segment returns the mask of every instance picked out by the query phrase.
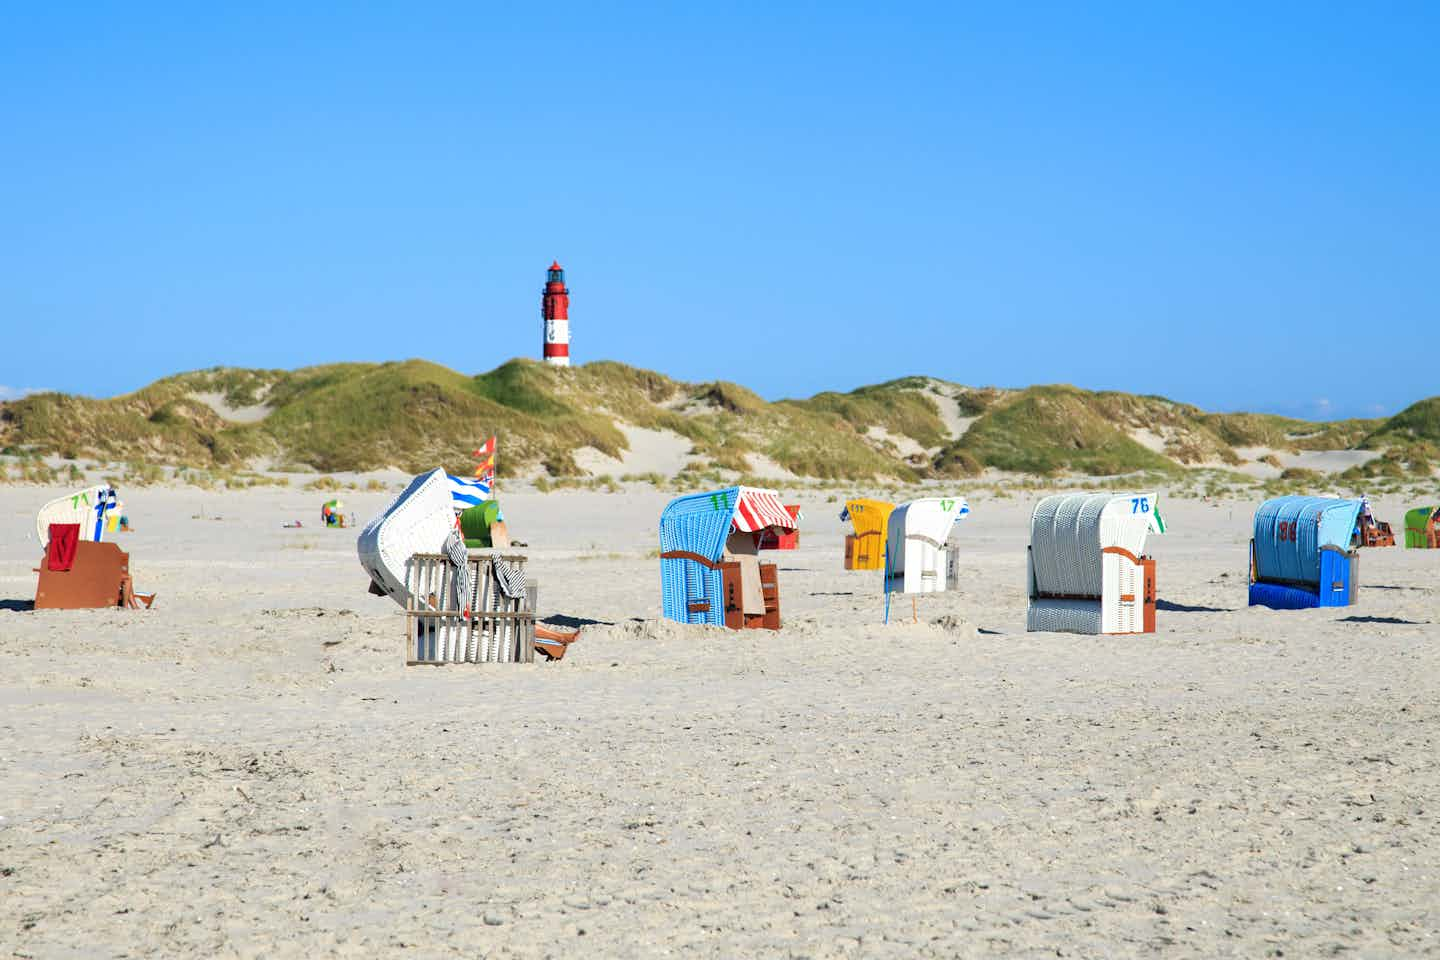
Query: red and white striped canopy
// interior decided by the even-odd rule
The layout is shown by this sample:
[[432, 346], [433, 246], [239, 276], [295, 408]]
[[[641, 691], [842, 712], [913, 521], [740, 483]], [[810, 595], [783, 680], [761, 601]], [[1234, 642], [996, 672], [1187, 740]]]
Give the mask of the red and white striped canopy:
[[797, 530], [797, 522], [781, 502], [776, 491], [753, 488], [741, 487], [733, 521], [735, 530], [739, 532], [757, 532], [769, 527], [785, 530]]

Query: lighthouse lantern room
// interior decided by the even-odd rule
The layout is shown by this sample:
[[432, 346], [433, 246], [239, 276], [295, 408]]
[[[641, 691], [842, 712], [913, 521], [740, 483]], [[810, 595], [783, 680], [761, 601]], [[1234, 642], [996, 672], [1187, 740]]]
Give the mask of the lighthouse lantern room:
[[546, 364], [568, 366], [570, 337], [568, 316], [569, 292], [565, 285], [564, 271], [557, 261], [553, 261], [547, 273], [547, 279], [542, 298], [543, 344], [543, 359]]

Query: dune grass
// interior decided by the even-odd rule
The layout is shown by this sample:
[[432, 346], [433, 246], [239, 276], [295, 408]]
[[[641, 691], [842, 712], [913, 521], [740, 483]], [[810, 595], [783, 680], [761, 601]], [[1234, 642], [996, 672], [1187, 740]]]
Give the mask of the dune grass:
[[960, 463], [965, 455], [975, 464], [1015, 472], [1048, 476], [1063, 472], [1097, 475], [1125, 474], [1148, 470], [1169, 473], [1180, 469], [1176, 463], [1136, 442], [1103, 411], [1104, 404], [1115, 402], [1071, 386], [1060, 385], [1028, 388], [980, 417], [961, 438], [941, 453], [942, 463]]
[[[964, 387], [922, 377], [907, 377], [855, 390], [769, 402], [739, 384], [719, 380], [694, 384], [606, 360], [563, 369], [520, 358], [473, 377], [422, 359], [385, 363], [339, 363], [291, 371], [215, 368], [170, 376], [132, 394], [103, 399], [44, 392], [0, 405], [0, 449], [124, 464], [137, 482], [147, 482], [149, 465], [187, 465], [224, 483], [256, 482], [244, 470], [260, 458], [319, 474], [388, 468], [468, 470], [473, 448], [493, 432], [501, 436], [500, 475], [578, 476], [575, 451], [586, 447], [622, 459], [630, 444], [621, 425], [671, 432], [690, 441], [692, 463], [675, 481], [686, 484], [752, 475], [761, 456], [798, 476], [821, 482], [913, 483], [979, 475], [988, 468], [1052, 478], [1067, 475], [1103, 477], [1149, 471], [1173, 477], [1186, 466], [1240, 463], [1235, 447], [1264, 446], [1283, 450], [1368, 448], [1385, 452], [1378, 460], [1347, 472], [1354, 480], [1426, 476], [1440, 460], [1440, 398], [1423, 401], [1387, 421], [1355, 420], [1315, 423], [1261, 414], [1213, 414], [1164, 398], [1052, 385], [1013, 390]], [[231, 407], [267, 414], [254, 422], [231, 422], [201, 399], [215, 394]], [[952, 439], [938, 403], [955, 403], [960, 414], [974, 419], [962, 438]]]

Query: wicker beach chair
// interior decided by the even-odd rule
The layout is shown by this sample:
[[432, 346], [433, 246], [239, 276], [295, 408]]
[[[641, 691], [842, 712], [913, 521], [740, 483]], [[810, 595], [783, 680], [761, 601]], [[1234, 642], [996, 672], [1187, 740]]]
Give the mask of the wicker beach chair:
[[374, 592], [391, 597], [403, 607], [411, 600], [406, 589], [407, 565], [416, 554], [441, 554], [455, 523], [448, 479], [444, 471], [438, 469], [418, 476], [377, 516], [364, 527], [357, 541], [357, 549], [361, 565], [371, 577]]
[[35, 609], [85, 609], [119, 607], [135, 608], [152, 606], [156, 595], [135, 592], [129, 569], [129, 556], [115, 544], [79, 539], [79, 524], [53, 524], [47, 531], [47, 552], [37, 571], [39, 575], [34, 603]]
[[796, 520], [779, 501], [775, 491], [746, 487], [733, 487], [721, 490], [684, 496], [671, 501], [662, 513], [659, 528], [663, 615], [680, 623], [708, 624], [736, 629], [749, 628], [779, 629], [781, 624], [779, 584], [775, 564], [759, 563], [754, 541], [766, 530], [794, 531]]

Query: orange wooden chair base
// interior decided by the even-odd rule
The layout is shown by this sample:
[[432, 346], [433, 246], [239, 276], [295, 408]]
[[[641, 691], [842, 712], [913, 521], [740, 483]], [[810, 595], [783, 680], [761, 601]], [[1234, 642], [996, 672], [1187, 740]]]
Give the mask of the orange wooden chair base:
[[1384, 547], [1396, 545], [1396, 540], [1389, 522], [1368, 521], [1362, 518], [1360, 522], [1360, 529], [1361, 545], [1365, 547]]
[[148, 609], [153, 603], [156, 594], [138, 594], [134, 592], [128, 569], [128, 555], [114, 543], [81, 541], [77, 545], [71, 569], [63, 571], [51, 571], [46, 558], [41, 560], [34, 609], [82, 609], [120, 607], [139, 608], [142, 603]]
[[535, 628], [534, 649], [551, 661], [557, 661], [563, 658], [570, 644], [578, 640], [580, 631], [560, 632], [537, 624]]

